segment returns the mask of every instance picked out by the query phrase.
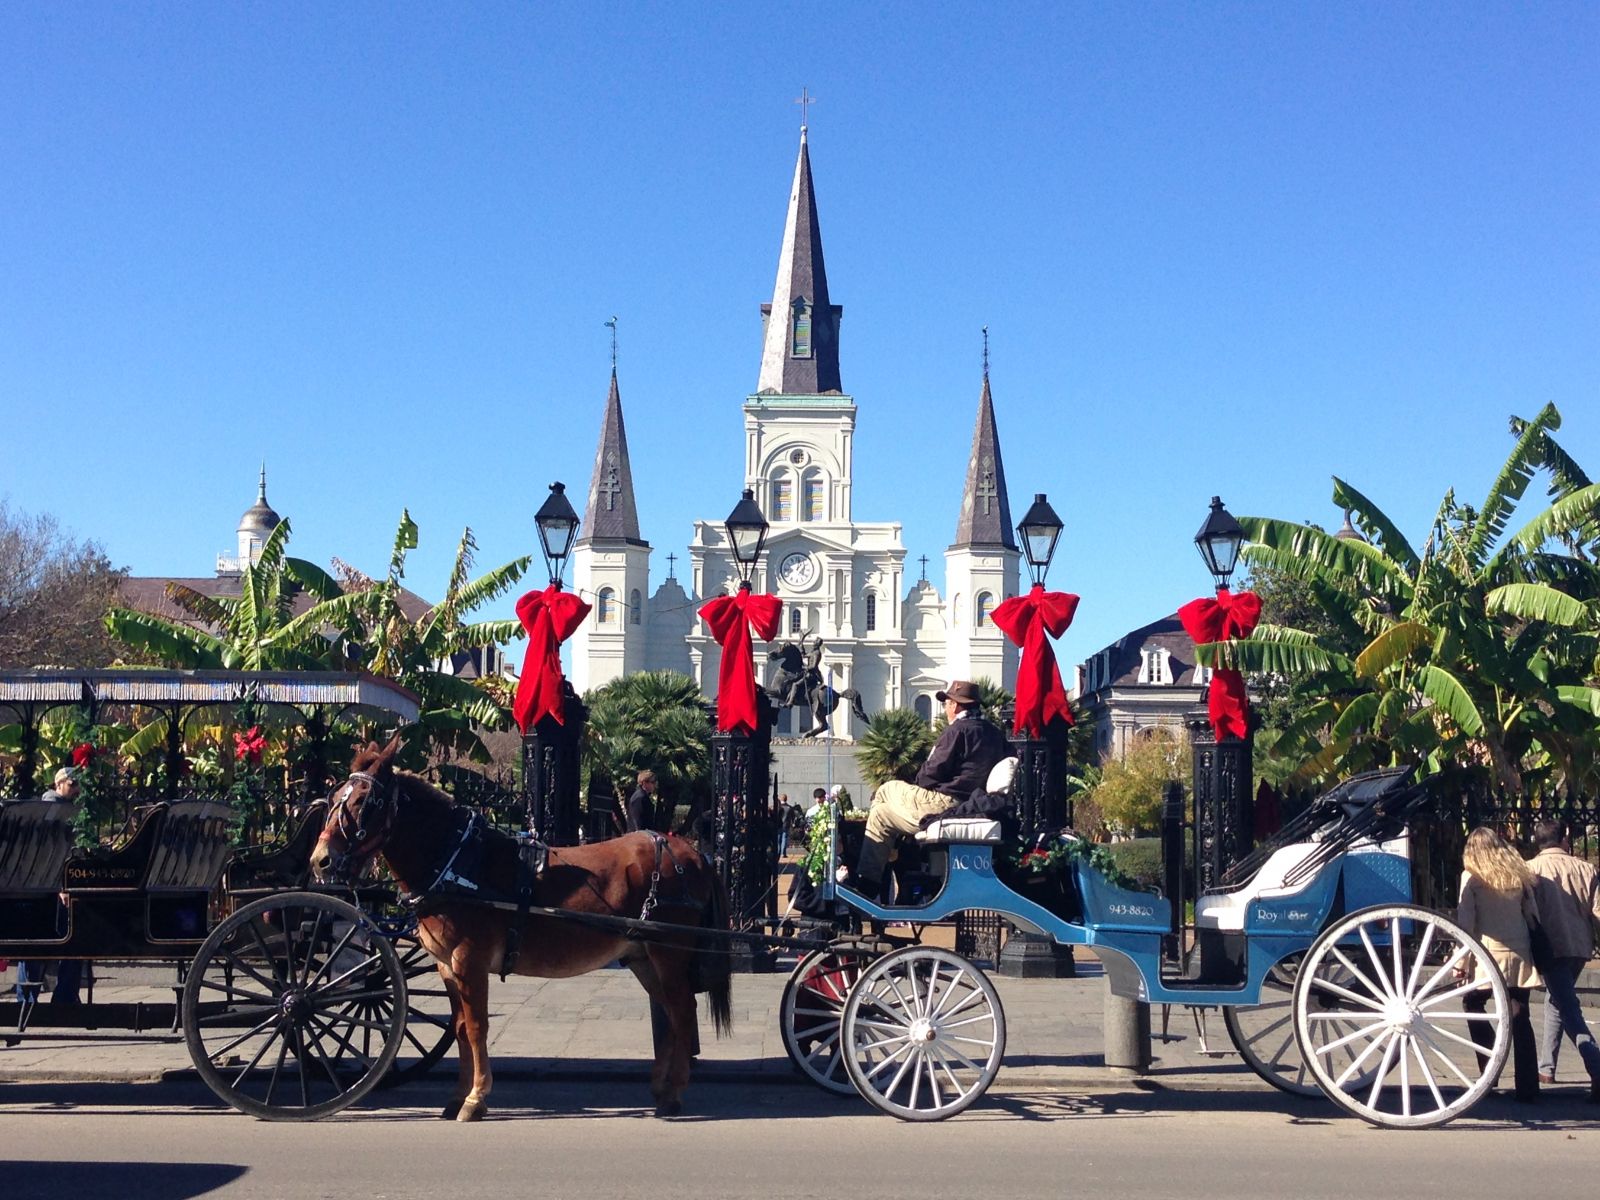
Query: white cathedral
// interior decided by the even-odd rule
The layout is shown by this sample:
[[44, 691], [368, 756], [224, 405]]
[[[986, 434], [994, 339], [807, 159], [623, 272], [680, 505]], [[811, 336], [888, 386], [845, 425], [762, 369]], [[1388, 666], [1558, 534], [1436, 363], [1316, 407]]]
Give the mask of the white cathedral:
[[[933, 696], [950, 678], [989, 679], [1013, 690], [1019, 652], [988, 617], [998, 602], [1019, 592], [1019, 563], [991, 394], [985, 372], [954, 540], [945, 553], [945, 596], [924, 577], [908, 582], [900, 522], [858, 522], [852, 510], [856, 403], [841, 387], [839, 350], [841, 308], [830, 300], [806, 136], [803, 126], [772, 299], [761, 307], [764, 329], [757, 389], [744, 400], [745, 487], [751, 488], [772, 528], [751, 584], [783, 599], [783, 642], [808, 634], [824, 641], [822, 669], [836, 689], [855, 688], [869, 713], [910, 706], [931, 721], [938, 708]], [[738, 577], [721, 518], [696, 521], [689, 549], [689, 592], [673, 573], [650, 593], [650, 545], [641, 536], [618, 383], [613, 370], [579, 541], [573, 551], [573, 584], [594, 608], [570, 642], [573, 686], [581, 693], [638, 670], [673, 670], [691, 675], [709, 698], [715, 691], [721, 650], [696, 612], [705, 598], [734, 590]], [[843, 703], [831, 718], [834, 735], [849, 738], [862, 732]], [[809, 713], [782, 713], [775, 733], [791, 735], [809, 727]], [[766, 668], [765, 647], [756, 644], [758, 670]]]

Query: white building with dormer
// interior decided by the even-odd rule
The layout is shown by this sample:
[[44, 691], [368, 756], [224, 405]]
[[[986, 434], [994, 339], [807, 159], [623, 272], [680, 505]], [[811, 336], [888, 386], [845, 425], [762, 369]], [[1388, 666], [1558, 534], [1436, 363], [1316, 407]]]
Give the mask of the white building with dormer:
[[[1020, 558], [1011, 517], [994, 402], [985, 370], [953, 542], [946, 551], [943, 597], [922, 571], [908, 580], [901, 522], [858, 520], [852, 503], [858, 405], [840, 382], [841, 309], [829, 294], [806, 132], [802, 129], [771, 301], [762, 305], [762, 341], [756, 389], [742, 401], [745, 451], [742, 486], [752, 490], [772, 528], [752, 584], [784, 601], [782, 641], [808, 634], [823, 640], [823, 667], [835, 689], [855, 689], [869, 713], [909, 706], [932, 720], [938, 708], [933, 695], [952, 678], [987, 679], [1013, 689], [1019, 653], [989, 618], [995, 606], [1019, 590]], [[675, 669], [692, 674], [709, 698], [716, 688], [720, 650], [696, 611], [705, 598], [736, 589], [738, 578], [720, 515], [694, 522], [685, 581], [673, 566], [654, 593], [649, 588], [651, 547], [641, 536], [617, 380], [613, 371], [580, 537], [573, 554], [573, 584], [593, 604], [593, 612], [571, 642], [573, 684], [582, 692], [639, 669]], [[863, 732], [843, 703], [833, 716], [833, 733], [846, 738]], [[780, 716], [779, 735], [807, 729], [804, 713]], [[874, 471], [907, 471], [908, 463], [870, 463]], [[732, 479], [717, 494], [737, 495]]]

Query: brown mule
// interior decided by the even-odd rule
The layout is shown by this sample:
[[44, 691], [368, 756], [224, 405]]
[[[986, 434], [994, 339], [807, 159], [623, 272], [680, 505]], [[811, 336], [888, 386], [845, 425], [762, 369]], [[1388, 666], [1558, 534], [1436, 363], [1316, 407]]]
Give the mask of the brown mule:
[[[719, 877], [691, 846], [672, 836], [659, 846], [653, 835], [640, 833], [579, 847], [553, 848], [530, 904], [581, 913], [638, 918], [654, 892], [650, 921], [687, 926], [684, 932], [634, 941], [621, 932], [535, 914], [521, 919], [514, 974], [550, 978], [573, 977], [622, 960], [666, 1013], [669, 1029], [654, 1063], [650, 1082], [658, 1117], [680, 1113], [696, 1028], [696, 990], [706, 991], [717, 1034], [731, 1029], [729, 967], [722, 945], [699, 946], [695, 928], [727, 930], [727, 902]], [[462, 842], [463, 814], [451, 798], [420, 777], [391, 767], [400, 743], [398, 737], [381, 749], [373, 742], [357, 752], [349, 780], [333, 795], [326, 823], [310, 859], [317, 880], [357, 879], [380, 852], [404, 892], [428, 888], [446, 865], [440, 858]], [[450, 997], [460, 1063], [457, 1094], [441, 1115], [461, 1121], [481, 1119], [493, 1083], [487, 1050], [489, 973], [500, 970], [517, 913], [463, 900], [443, 899], [426, 904], [418, 933], [435, 960]], [[474, 882], [505, 897], [515, 896], [520, 851], [511, 837], [491, 832], [485, 836], [486, 854]]]

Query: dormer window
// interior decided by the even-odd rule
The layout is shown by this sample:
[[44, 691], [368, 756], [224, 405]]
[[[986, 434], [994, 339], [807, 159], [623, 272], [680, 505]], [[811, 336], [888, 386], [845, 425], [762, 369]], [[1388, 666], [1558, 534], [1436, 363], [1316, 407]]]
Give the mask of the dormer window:
[[793, 308], [792, 331], [792, 358], [812, 358], [811, 317], [811, 307], [802, 297], [795, 300]]
[[1138, 683], [1149, 685], [1167, 685], [1173, 683], [1169, 660], [1169, 652], [1166, 648], [1158, 646], [1147, 646], [1141, 650], [1141, 663]]

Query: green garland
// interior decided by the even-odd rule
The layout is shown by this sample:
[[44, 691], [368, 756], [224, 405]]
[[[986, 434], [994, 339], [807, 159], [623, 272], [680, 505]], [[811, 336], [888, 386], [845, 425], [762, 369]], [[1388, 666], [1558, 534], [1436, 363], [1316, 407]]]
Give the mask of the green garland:
[[830, 835], [835, 820], [865, 823], [866, 812], [850, 809], [838, 814], [833, 804], [827, 803], [811, 821], [808, 829], [807, 850], [801, 862], [801, 868], [814, 885], [823, 882], [828, 863]]
[[1074, 863], [1081, 862], [1098, 872], [1113, 886], [1129, 891], [1146, 891], [1145, 887], [1122, 870], [1106, 847], [1083, 839], [1059, 837], [1046, 845], [1037, 847], [1022, 839], [1013, 842], [1007, 849], [1006, 860], [1011, 867], [1020, 872], [1035, 874], [1070, 871]]

